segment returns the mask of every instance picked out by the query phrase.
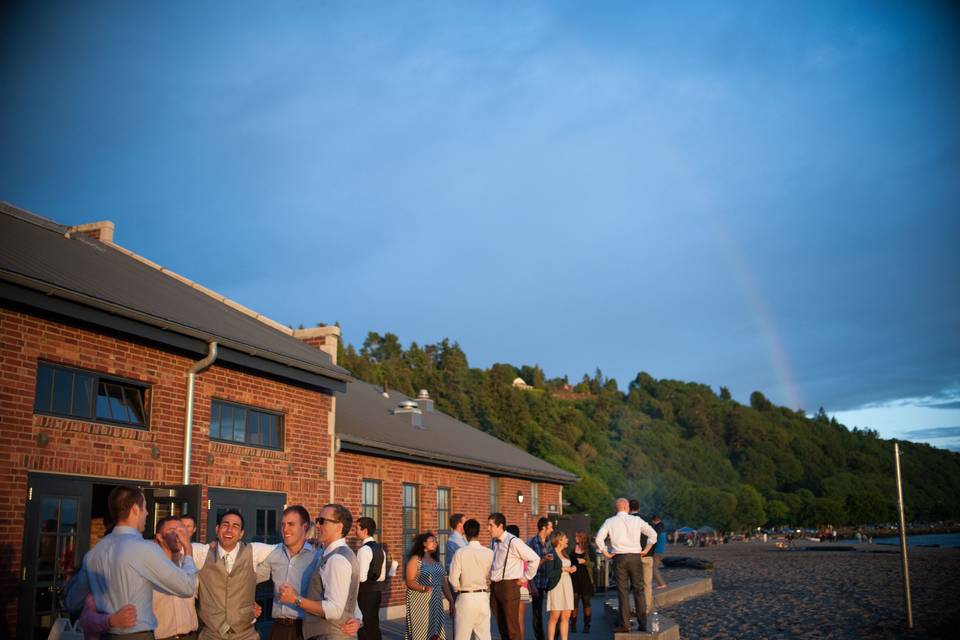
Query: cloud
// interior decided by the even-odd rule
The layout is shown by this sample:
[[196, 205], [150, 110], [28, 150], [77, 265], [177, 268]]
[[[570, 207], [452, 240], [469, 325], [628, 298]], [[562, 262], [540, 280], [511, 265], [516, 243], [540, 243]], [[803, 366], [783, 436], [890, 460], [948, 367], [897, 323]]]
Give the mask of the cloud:
[[953, 438], [960, 438], [960, 426], [954, 426], [952, 427], [941, 427], [917, 429], [903, 432], [903, 436], [907, 439], [916, 440], [931, 440]]

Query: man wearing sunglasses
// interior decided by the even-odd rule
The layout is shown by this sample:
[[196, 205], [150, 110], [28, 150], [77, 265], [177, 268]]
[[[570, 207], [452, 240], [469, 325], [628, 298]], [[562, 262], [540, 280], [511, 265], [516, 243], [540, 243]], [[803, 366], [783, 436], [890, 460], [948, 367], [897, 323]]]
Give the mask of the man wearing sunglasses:
[[298, 596], [290, 584], [282, 584], [279, 590], [281, 603], [292, 604], [307, 613], [303, 623], [303, 637], [307, 639], [316, 638], [323, 640], [347, 640], [356, 633], [359, 625], [354, 617], [357, 607], [357, 597], [360, 580], [360, 571], [356, 556], [344, 540], [352, 527], [353, 519], [349, 510], [338, 504], [326, 504], [317, 519], [318, 536], [322, 547], [322, 553], [319, 563], [310, 580], [307, 597]]

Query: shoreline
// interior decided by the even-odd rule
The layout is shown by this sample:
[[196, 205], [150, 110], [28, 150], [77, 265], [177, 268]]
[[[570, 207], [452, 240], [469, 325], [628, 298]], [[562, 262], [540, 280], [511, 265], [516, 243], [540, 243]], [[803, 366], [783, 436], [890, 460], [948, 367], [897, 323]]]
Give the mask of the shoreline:
[[910, 546], [909, 561], [914, 630], [906, 631], [899, 549], [894, 546], [796, 542], [792, 549], [780, 550], [771, 542], [739, 542], [703, 548], [669, 544], [664, 555], [702, 558], [715, 563], [712, 571], [668, 567], [661, 570], [666, 580], [709, 575], [713, 578], [713, 593], [663, 610], [665, 615], [679, 622], [682, 638], [902, 638], [928, 638], [951, 637], [960, 624], [960, 549]]

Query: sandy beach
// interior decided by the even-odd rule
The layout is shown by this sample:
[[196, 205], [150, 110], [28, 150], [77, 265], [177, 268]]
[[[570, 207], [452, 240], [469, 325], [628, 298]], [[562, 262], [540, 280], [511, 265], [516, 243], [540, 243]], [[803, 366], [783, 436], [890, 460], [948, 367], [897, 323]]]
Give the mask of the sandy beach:
[[[910, 564], [914, 625], [914, 631], [905, 631], [899, 548], [879, 545], [854, 545], [854, 551], [831, 551], [777, 550], [773, 543], [750, 542], [695, 549], [670, 545], [666, 554], [704, 558], [713, 562], [713, 593], [664, 610], [664, 614], [678, 620], [683, 638], [922, 638], [954, 637], [960, 626], [960, 549], [910, 548]], [[691, 569], [665, 569], [666, 580], [705, 574]], [[800, 542], [795, 547], [830, 547], [826, 544]]]

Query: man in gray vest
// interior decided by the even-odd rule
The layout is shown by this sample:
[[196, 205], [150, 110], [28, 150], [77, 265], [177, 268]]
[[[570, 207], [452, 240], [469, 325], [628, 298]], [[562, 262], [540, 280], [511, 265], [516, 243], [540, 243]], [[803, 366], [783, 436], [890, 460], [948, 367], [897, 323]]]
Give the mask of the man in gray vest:
[[310, 581], [307, 597], [298, 596], [292, 585], [285, 583], [279, 587], [280, 601], [301, 608], [306, 614], [303, 625], [303, 635], [305, 639], [317, 638], [321, 640], [347, 640], [356, 630], [354, 614], [357, 609], [357, 598], [360, 579], [360, 571], [356, 556], [346, 543], [345, 537], [351, 529], [353, 520], [350, 511], [338, 504], [326, 504], [317, 519], [319, 538], [323, 549], [321, 560]]

